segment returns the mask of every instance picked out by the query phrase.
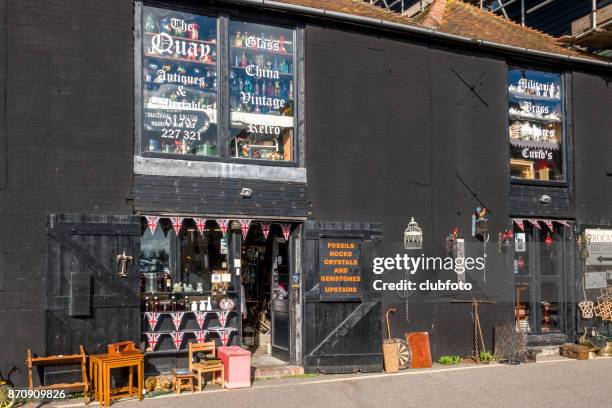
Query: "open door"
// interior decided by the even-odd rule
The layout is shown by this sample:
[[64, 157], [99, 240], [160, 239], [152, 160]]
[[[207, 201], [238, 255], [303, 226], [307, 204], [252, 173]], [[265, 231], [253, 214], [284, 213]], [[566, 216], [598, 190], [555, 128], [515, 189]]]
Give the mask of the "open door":
[[377, 256], [382, 238], [382, 228], [380, 224], [308, 221], [304, 225], [304, 274], [302, 284], [304, 288], [303, 319], [303, 364], [307, 372], [343, 373], [360, 371], [364, 372], [383, 371], [382, 343], [382, 294], [372, 290], [372, 259]]
[[272, 251], [271, 298], [271, 330], [272, 356], [285, 361], [290, 361], [290, 290], [290, 269], [288, 243], [281, 237], [274, 237]]
[[[139, 293], [140, 277], [134, 265], [139, 253], [141, 229], [140, 216], [57, 214], [50, 216], [48, 226], [48, 251], [46, 277], [46, 328], [47, 350], [32, 350], [36, 353], [59, 354], [77, 353], [82, 344], [88, 354], [105, 353], [107, 343], [129, 340], [139, 343], [141, 326]], [[71, 373], [46, 370], [47, 381], [66, 382]], [[118, 254], [133, 257], [126, 265], [125, 276], [118, 276]]]

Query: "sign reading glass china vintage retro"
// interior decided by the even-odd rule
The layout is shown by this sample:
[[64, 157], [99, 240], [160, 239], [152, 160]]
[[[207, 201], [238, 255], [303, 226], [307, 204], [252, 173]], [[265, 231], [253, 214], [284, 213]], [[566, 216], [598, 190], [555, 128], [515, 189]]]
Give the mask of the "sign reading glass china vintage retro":
[[323, 237], [320, 239], [319, 256], [319, 289], [321, 301], [350, 300], [359, 300], [361, 296], [360, 288], [361, 282], [360, 248], [361, 244], [361, 239], [351, 238], [327, 238]]
[[143, 116], [142, 149], [145, 152], [206, 156], [214, 156], [218, 155], [217, 146], [217, 19], [198, 15], [144, 6], [143, 19]]
[[563, 144], [564, 140], [563, 127], [564, 114], [563, 107], [563, 91], [560, 74], [536, 71], [518, 68], [514, 68], [509, 70], [508, 79], [510, 163], [511, 176], [515, 178], [548, 181], [564, 181], [563, 156]]

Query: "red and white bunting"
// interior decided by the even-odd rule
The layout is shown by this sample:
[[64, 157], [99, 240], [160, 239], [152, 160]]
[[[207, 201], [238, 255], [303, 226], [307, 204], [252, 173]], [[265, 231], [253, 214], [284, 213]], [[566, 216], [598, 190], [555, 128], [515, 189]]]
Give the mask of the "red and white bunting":
[[155, 331], [157, 323], [159, 319], [161, 313], [147, 312], [146, 311], [145, 316], [151, 330]]
[[524, 220], [522, 219], [513, 219], [513, 221], [521, 231], [524, 231]]
[[148, 343], [151, 348], [152, 351], [154, 351], [157, 344], [160, 336], [161, 336], [161, 333], [146, 333]]
[[570, 228], [572, 227], [571, 223], [565, 220], [558, 220], [554, 221], [566, 227], [570, 227]]
[[251, 219], [241, 219], [239, 220], [241, 227], [241, 231], [243, 239], [243, 240], [246, 239], [247, 233], [248, 235], [249, 228], [252, 221]]
[[221, 230], [224, 238], [228, 230], [230, 220], [228, 219], [217, 219], [216, 221], [218, 224]]
[[554, 230], [553, 221], [551, 220], [541, 220], [548, 228], [552, 233]]
[[224, 347], [227, 346], [231, 333], [234, 330], [230, 329], [218, 329], [217, 332], [222, 343]]
[[292, 224], [290, 223], [282, 223], [280, 224], [285, 241], [288, 241], [291, 231]]
[[175, 312], [171, 313], [172, 320], [174, 324], [176, 330], [178, 331], [180, 327], [185, 312]]
[[261, 222], [260, 224], [262, 232], [264, 236], [264, 239], [267, 240], [270, 230], [270, 223], [266, 222]]
[[194, 221], [196, 225], [197, 229], [201, 235], [203, 234], [206, 226], [206, 219], [204, 218], [194, 218]]
[[199, 331], [195, 331], [193, 332], [198, 343], [202, 343], [206, 342], [206, 338], [208, 333], [208, 330], [201, 330]]
[[145, 216], [147, 223], [148, 227], [152, 234], [154, 234], [157, 227], [158, 226], [160, 217], [156, 216]]
[[527, 221], [531, 223], [535, 228], [540, 229], [541, 229], [541, 227], [538, 219], [528, 219]]
[[229, 313], [229, 311], [218, 311], [220, 312], [215, 312], [218, 320], [221, 325], [221, 327], [225, 328], [227, 321], [227, 317]]
[[206, 319], [206, 317], [207, 313], [198, 311], [199, 312], [194, 312], [197, 323], [200, 329], [202, 329], [203, 326]]
[[180, 230], [182, 226], [182, 223], [184, 219], [183, 217], [172, 217], [170, 218], [172, 226], [176, 234], [178, 235]]
[[171, 336], [175, 345], [176, 350], [179, 350], [184, 336], [184, 332], [174, 332], [169, 334], [171, 335]]

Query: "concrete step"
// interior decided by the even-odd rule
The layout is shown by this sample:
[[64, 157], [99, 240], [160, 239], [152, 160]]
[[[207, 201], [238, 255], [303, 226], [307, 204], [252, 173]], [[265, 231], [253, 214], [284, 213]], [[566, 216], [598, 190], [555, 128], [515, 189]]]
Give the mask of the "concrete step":
[[536, 360], [539, 356], [540, 357], [559, 356], [560, 354], [559, 350], [560, 346], [556, 345], [557, 346], [541, 346], [527, 347], [527, 350], [536, 352]]
[[292, 365], [279, 365], [261, 366], [255, 367], [254, 379], [271, 378], [279, 378], [287, 376], [291, 376], [304, 374], [304, 369], [302, 366]]

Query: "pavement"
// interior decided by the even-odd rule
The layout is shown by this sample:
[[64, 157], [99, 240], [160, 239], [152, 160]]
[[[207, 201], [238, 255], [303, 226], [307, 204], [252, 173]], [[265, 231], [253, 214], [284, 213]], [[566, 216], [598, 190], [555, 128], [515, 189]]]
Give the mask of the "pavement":
[[[557, 357], [534, 363], [513, 366], [498, 364], [487, 365], [435, 366], [431, 369], [402, 371], [395, 374], [369, 374], [329, 375], [256, 381], [251, 388], [226, 390], [211, 387], [200, 393], [184, 393], [179, 396], [171, 394], [154, 398], [147, 398], [141, 402], [134, 400], [123, 400], [112, 404], [117, 408], [176, 408], [209, 406], [226, 408], [241, 407], [257, 408], [282, 406], [328, 408], [407, 407], [447, 408], [452, 407], [489, 408], [519, 408], [612, 407], [612, 388], [609, 381], [612, 373], [612, 358], [603, 358], [581, 361]], [[54, 407], [76, 407], [82, 404], [69, 402], [64, 404], [53, 404]]]

